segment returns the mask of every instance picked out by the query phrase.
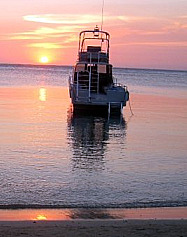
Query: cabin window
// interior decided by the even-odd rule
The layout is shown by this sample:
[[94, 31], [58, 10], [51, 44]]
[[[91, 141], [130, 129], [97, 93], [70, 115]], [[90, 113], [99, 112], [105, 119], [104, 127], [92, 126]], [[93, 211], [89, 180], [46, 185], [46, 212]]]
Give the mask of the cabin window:
[[106, 73], [106, 65], [98, 65], [98, 73]]
[[76, 72], [86, 71], [85, 70], [85, 64], [78, 64], [76, 67]]

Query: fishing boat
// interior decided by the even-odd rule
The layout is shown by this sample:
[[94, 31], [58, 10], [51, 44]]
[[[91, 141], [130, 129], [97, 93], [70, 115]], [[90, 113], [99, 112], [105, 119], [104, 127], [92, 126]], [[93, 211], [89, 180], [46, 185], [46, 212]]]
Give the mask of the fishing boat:
[[129, 99], [129, 93], [126, 86], [122, 86], [115, 81], [114, 80], [112, 72], [112, 66], [109, 61], [110, 36], [108, 32], [101, 30], [96, 26], [93, 30], [87, 30], [80, 32], [79, 37], [78, 59], [74, 67], [72, 75], [69, 78], [69, 92], [70, 96], [73, 106], [74, 110], [86, 110], [105, 111], [109, 113], [113, 112], [113, 111], [122, 113], [123, 107]]

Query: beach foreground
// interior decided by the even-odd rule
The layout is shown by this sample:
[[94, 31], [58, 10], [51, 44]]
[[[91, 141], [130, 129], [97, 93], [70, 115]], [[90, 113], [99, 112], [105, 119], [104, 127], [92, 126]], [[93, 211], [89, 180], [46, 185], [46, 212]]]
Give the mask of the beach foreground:
[[70, 221], [32, 221], [10, 222], [0, 222], [0, 237], [37, 236], [43, 236], [47, 237], [56, 236], [54, 237], [63, 236], [69, 237], [74, 236], [80, 236], [82, 237], [87, 236], [91, 237], [100, 236], [115, 237], [119, 236], [120, 237], [124, 236], [133, 237], [142, 237], [147, 236], [158, 237], [182, 237], [186, 236], [187, 232], [187, 220], [75, 220], [77, 221], [72, 220]]

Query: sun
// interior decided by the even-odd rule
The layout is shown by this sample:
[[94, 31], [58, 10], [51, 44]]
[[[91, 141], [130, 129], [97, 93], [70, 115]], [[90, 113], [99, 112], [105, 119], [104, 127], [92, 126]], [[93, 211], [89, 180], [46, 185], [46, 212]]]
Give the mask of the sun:
[[49, 58], [47, 56], [43, 56], [40, 58], [40, 62], [45, 64], [49, 62]]

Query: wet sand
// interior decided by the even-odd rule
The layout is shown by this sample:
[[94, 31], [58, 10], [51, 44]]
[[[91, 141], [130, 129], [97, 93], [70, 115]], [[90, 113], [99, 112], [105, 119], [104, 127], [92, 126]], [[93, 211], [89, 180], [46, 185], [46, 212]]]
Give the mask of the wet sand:
[[85, 219], [83, 220], [92, 219], [99, 219], [104, 220], [115, 219], [128, 220], [133, 219], [148, 220], [154, 219], [167, 220], [176, 220], [187, 219], [187, 207], [174, 207], [140, 208], [54, 208], [46, 207], [45, 209], [40, 207], [36, 208], [23, 208], [14, 206], [6, 206], [7, 209], [0, 209], [0, 221], [37, 221], [41, 220], [54, 221], [61, 221], [76, 220]]
[[43, 236], [47, 237], [56, 236], [64, 236], [69, 237], [80, 236], [82, 237], [87, 236], [91, 237], [100, 236], [115, 237], [119, 236], [138, 237], [156, 236], [165, 237], [183, 237], [187, 235], [187, 207], [175, 207], [173, 208], [143, 208], [121, 209], [42, 209], [0, 210], [0, 237], [39, 236]]
[[53, 236], [58, 237], [59, 236], [71, 237], [78, 236], [82, 237], [87, 236], [91, 237], [100, 236], [115, 237], [119, 236], [120, 237], [124, 236], [133, 237], [145, 237], [149, 236], [162, 237], [185, 237], [187, 233], [187, 220], [101, 220], [78, 220], [74, 221], [34, 221], [30, 222], [26, 221], [20, 222], [0, 222], [0, 235], [1, 237], [38, 236], [42, 236], [49, 237]]

